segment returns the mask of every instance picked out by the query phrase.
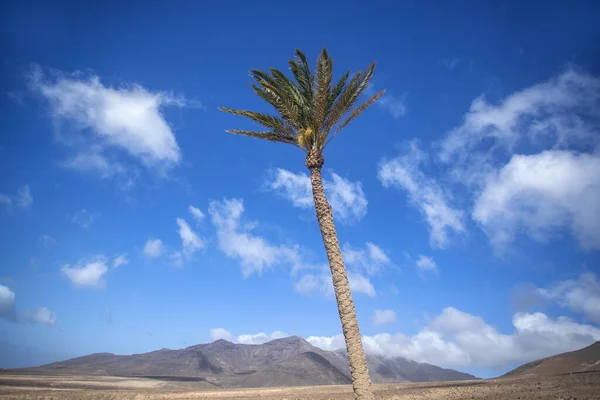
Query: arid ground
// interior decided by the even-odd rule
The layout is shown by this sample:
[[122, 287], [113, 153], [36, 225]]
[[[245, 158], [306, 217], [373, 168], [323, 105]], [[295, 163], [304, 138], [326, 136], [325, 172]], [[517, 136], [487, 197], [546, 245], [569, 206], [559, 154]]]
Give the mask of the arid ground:
[[[282, 388], [248, 389], [212, 389], [199, 387], [197, 383], [155, 379], [88, 376], [66, 376], [10, 375], [0, 374], [0, 399], [41, 399], [45, 400], [64, 399], [146, 400], [179, 399], [353, 399], [350, 386], [321, 386]], [[596, 372], [546, 377], [521, 377], [508, 379], [430, 383], [383, 384], [374, 386], [378, 399], [520, 399], [571, 399], [583, 400], [600, 399], [600, 372]]]

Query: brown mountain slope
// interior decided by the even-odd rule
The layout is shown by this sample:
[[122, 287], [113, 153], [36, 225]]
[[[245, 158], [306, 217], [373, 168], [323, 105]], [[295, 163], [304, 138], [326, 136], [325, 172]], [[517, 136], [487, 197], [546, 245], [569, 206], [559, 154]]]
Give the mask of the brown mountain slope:
[[[179, 350], [164, 349], [147, 353], [130, 355], [115, 355], [107, 353], [99, 353], [37, 367], [12, 370], [4, 370], [10, 372], [61, 375], [87, 375], [138, 376], [203, 382], [206, 386], [237, 387], [293, 386], [306, 385], [346, 384], [351, 382], [348, 364], [344, 352], [333, 352], [321, 350], [299, 337], [294, 336], [275, 340], [259, 345], [236, 344], [223, 340], [207, 344], [202, 344]], [[399, 358], [368, 357], [374, 382], [391, 382], [457, 380], [477, 379], [471, 375]]]
[[580, 350], [559, 354], [554, 356], [534, 361], [523, 365], [509, 372], [501, 377], [513, 377], [523, 375], [531, 375], [544, 376], [573, 373], [582, 373], [594, 371], [600, 371], [600, 340], [593, 344]]

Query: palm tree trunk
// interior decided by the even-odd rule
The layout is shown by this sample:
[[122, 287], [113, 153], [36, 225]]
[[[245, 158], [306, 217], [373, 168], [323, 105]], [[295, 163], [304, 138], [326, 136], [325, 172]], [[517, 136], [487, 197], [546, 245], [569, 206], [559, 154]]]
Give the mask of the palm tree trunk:
[[347, 350], [355, 397], [359, 400], [374, 400], [367, 362], [363, 347], [354, 304], [351, 293], [349, 283], [333, 219], [332, 210], [325, 195], [321, 173], [321, 168], [324, 161], [321, 154], [316, 157], [308, 155], [306, 164], [310, 171], [313, 195], [317, 217], [330, 266], [337, 303]]

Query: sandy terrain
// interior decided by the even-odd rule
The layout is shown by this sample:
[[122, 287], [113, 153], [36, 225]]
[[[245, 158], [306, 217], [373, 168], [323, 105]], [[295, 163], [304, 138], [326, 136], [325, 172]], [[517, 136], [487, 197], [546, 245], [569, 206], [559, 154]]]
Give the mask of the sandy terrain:
[[[8, 375], [0, 374], [0, 399], [23, 399], [56, 400], [60, 399], [121, 400], [204, 399], [348, 399], [353, 398], [350, 386], [333, 386], [250, 389], [225, 389], [219, 390], [199, 388], [195, 382], [179, 382], [139, 378], [100, 377], [82, 376], [50, 376]], [[389, 384], [375, 385], [377, 399], [449, 399], [522, 399], [600, 400], [600, 372], [539, 378], [533, 377], [521, 377], [513, 379], [432, 383]]]

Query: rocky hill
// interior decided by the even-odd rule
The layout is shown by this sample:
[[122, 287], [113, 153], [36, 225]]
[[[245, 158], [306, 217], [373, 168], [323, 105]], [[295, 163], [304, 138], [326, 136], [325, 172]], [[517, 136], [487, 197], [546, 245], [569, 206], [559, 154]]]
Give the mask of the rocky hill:
[[600, 340], [593, 344], [580, 350], [564, 353], [531, 362], [523, 365], [507, 373], [502, 377], [514, 377], [522, 375], [548, 376], [562, 374], [583, 373], [596, 371], [600, 371]]

